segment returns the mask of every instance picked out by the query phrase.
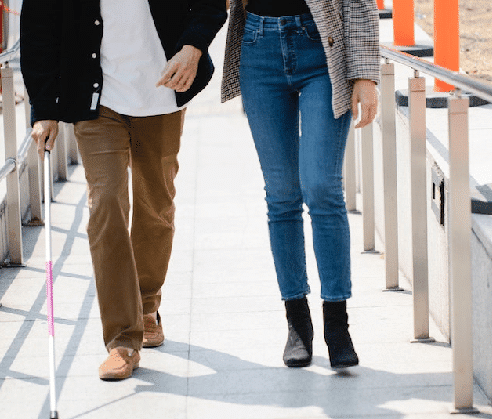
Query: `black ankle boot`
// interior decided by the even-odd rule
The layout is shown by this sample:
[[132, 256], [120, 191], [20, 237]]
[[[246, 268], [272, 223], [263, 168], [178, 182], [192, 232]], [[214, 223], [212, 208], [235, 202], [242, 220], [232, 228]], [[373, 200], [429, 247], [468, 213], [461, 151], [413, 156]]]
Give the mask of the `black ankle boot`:
[[300, 299], [285, 301], [286, 315], [288, 322], [288, 337], [284, 352], [283, 359], [286, 366], [291, 367], [303, 367], [309, 365], [312, 359], [312, 351], [313, 329], [308, 303], [306, 297]]
[[358, 357], [354, 349], [353, 344], [348, 329], [348, 316], [346, 310], [346, 301], [336, 302], [323, 301], [324, 330], [324, 335], [325, 341], [328, 347], [330, 362], [332, 368], [341, 368], [355, 366], [359, 363]]

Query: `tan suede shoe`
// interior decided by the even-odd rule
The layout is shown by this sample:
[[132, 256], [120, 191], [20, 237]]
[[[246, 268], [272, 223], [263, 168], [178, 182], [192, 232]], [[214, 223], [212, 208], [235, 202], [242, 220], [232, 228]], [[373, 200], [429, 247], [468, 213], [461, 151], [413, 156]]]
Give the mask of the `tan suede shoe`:
[[[111, 350], [108, 357], [99, 368], [99, 377], [103, 380], [120, 380], [125, 379], [131, 376], [134, 369], [138, 368], [140, 359], [138, 351], [123, 347], [116, 347]], [[128, 354], [132, 351], [131, 355]]]
[[143, 316], [144, 324], [143, 347], [157, 347], [162, 345], [165, 339], [161, 322], [161, 318], [158, 312], [156, 313], [157, 321], [154, 318], [153, 314], [147, 314]]

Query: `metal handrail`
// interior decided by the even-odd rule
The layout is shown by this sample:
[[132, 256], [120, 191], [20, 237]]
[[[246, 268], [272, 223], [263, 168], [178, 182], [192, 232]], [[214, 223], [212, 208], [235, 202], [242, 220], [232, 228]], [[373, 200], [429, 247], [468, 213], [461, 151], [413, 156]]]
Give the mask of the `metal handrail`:
[[0, 56], [0, 62], [2, 65], [1, 73], [2, 97], [2, 115], [4, 122], [4, 133], [5, 163], [0, 170], [3, 179], [6, 183], [6, 205], [8, 210], [6, 220], [7, 224], [8, 244], [8, 261], [1, 266], [23, 266], [22, 225], [20, 187], [20, 175], [19, 171], [20, 163], [17, 145], [16, 130], [16, 113], [13, 69], [9, 67], [8, 62], [19, 56], [20, 52], [20, 39], [12, 47]]
[[25, 137], [23, 142], [20, 147], [18, 152], [17, 159], [11, 158], [6, 159], [4, 166], [0, 170], [0, 181], [4, 180], [7, 176], [9, 174], [15, 170], [17, 166], [17, 161], [22, 162], [27, 158], [27, 154], [33, 140], [29, 131]]
[[[22, 230], [22, 216], [21, 211], [30, 206], [30, 220], [25, 223], [29, 225], [42, 225], [42, 211], [41, 184], [39, 180], [40, 173], [37, 153], [32, 140], [29, 119], [30, 107], [27, 93], [24, 89], [24, 106], [26, 113], [26, 133], [19, 148], [17, 143], [15, 94], [14, 89], [14, 70], [9, 66], [9, 62], [17, 59], [20, 53], [20, 39], [11, 48], [0, 55], [0, 61], [2, 77], [1, 82], [3, 90], [3, 105], [5, 161], [0, 170], [0, 181], [6, 182], [7, 230], [8, 240], [7, 248], [2, 250], [8, 252], [8, 262], [0, 261], [1, 266], [23, 266]], [[55, 159], [56, 165], [53, 169], [60, 179], [66, 179], [67, 173], [67, 155], [65, 141], [70, 141], [71, 161], [77, 163], [77, 153], [74, 144], [73, 130], [62, 124], [61, 129], [62, 136], [55, 144]], [[21, 202], [21, 190], [20, 178], [24, 172], [28, 180], [28, 201]], [[25, 167], [27, 170], [21, 172], [20, 167]], [[21, 203], [25, 207], [21, 209]], [[6, 256], [2, 253], [2, 258]]]
[[380, 53], [385, 58], [400, 63], [413, 69], [424, 73], [453, 85], [457, 88], [463, 91], [475, 94], [485, 100], [492, 102], [492, 86], [457, 72], [449, 70], [425, 60], [400, 51], [394, 50], [386, 46], [380, 45]]
[[[18, 39], [16, 43], [6, 51], [5, 51], [0, 54], [0, 64], [4, 64], [16, 57], [20, 52], [20, 39]], [[11, 157], [6, 159], [4, 165], [0, 169], [0, 181], [4, 180], [7, 176], [15, 170], [17, 166], [17, 161]], [[18, 160], [22, 160], [22, 157], [19, 159], [20, 156], [25, 157], [26, 152], [23, 150], [17, 158]], [[29, 142], [27, 145], [25, 140], [22, 148], [28, 148], [31, 140], [29, 135]]]
[[16, 166], [16, 160], [12, 158], [9, 158], [5, 160], [5, 164], [4, 165], [0, 170], [0, 180], [4, 180], [7, 176], [9, 174], [15, 170]]
[[17, 161], [22, 162], [27, 158], [27, 154], [31, 145], [33, 140], [31, 136], [31, 131], [29, 128], [22, 143], [18, 150], [17, 159]]
[[13, 46], [9, 49], [0, 54], [0, 64], [2, 64], [12, 60], [14, 58], [20, 53], [20, 39], [18, 39]]
[[[11, 48], [7, 50], [0, 54], [0, 65], [10, 61], [18, 55], [20, 54], [20, 39], [15, 42], [15, 43]], [[17, 163], [16, 159], [12, 158], [8, 158], [0, 169], [0, 181], [4, 180], [8, 175], [16, 169]], [[22, 151], [17, 159], [21, 161], [25, 156], [26, 152]], [[29, 147], [31, 139], [29, 139], [29, 143], [24, 142], [23, 148], [27, 149]], [[19, 159], [20, 155], [22, 157]]]

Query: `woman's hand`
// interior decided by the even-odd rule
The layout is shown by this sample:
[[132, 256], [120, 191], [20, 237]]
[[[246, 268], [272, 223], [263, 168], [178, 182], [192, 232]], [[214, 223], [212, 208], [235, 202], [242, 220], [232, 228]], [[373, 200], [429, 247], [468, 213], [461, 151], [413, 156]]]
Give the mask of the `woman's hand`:
[[371, 123], [375, 117], [377, 112], [378, 102], [376, 87], [376, 83], [371, 80], [359, 79], [354, 82], [352, 100], [352, 107], [353, 119], [356, 121], [359, 115], [358, 104], [359, 102], [361, 106], [360, 122], [354, 128], [361, 128]]
[[59, 131], [58, 122], [54, 120], [43, 120], [41, 121], [36, 121], [33, 126], [31, 133], [31, 137], [36, 141], [37, 145], [37, 150], [40, 157], [44, 159], [45, 150], [51, 151], [54, 147], [54, 143]]
[[161, 77], [156, 86], [164, 86], [179, 92], [185, 92], [190, 88], [196, 76], [199, 60], [202, 54], [200, 50], [190, 45], [186, 45], [169, 60], [161, 75]]

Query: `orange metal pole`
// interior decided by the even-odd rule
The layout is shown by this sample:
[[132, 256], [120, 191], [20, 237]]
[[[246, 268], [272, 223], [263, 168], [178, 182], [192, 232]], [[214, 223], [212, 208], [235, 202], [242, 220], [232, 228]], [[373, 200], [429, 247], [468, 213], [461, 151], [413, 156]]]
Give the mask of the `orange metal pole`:
[[384, 0], [377, 0], [377, 6], [379, 10], [383, 10], [385, 9], [384, 4]]
[[[459, 71], [459, 0], [434, 0], [434, 63], [453, 71]], [[449, 92], [455, 87], [436, 78], [434, 86], [434, 91], [439, 92]]]
[[414, 13], [414, 0], [393, 0], [393, 21], [394, 45], [399, 46], [415, 46], [415, 33], [414, 22], [415, 18]]

